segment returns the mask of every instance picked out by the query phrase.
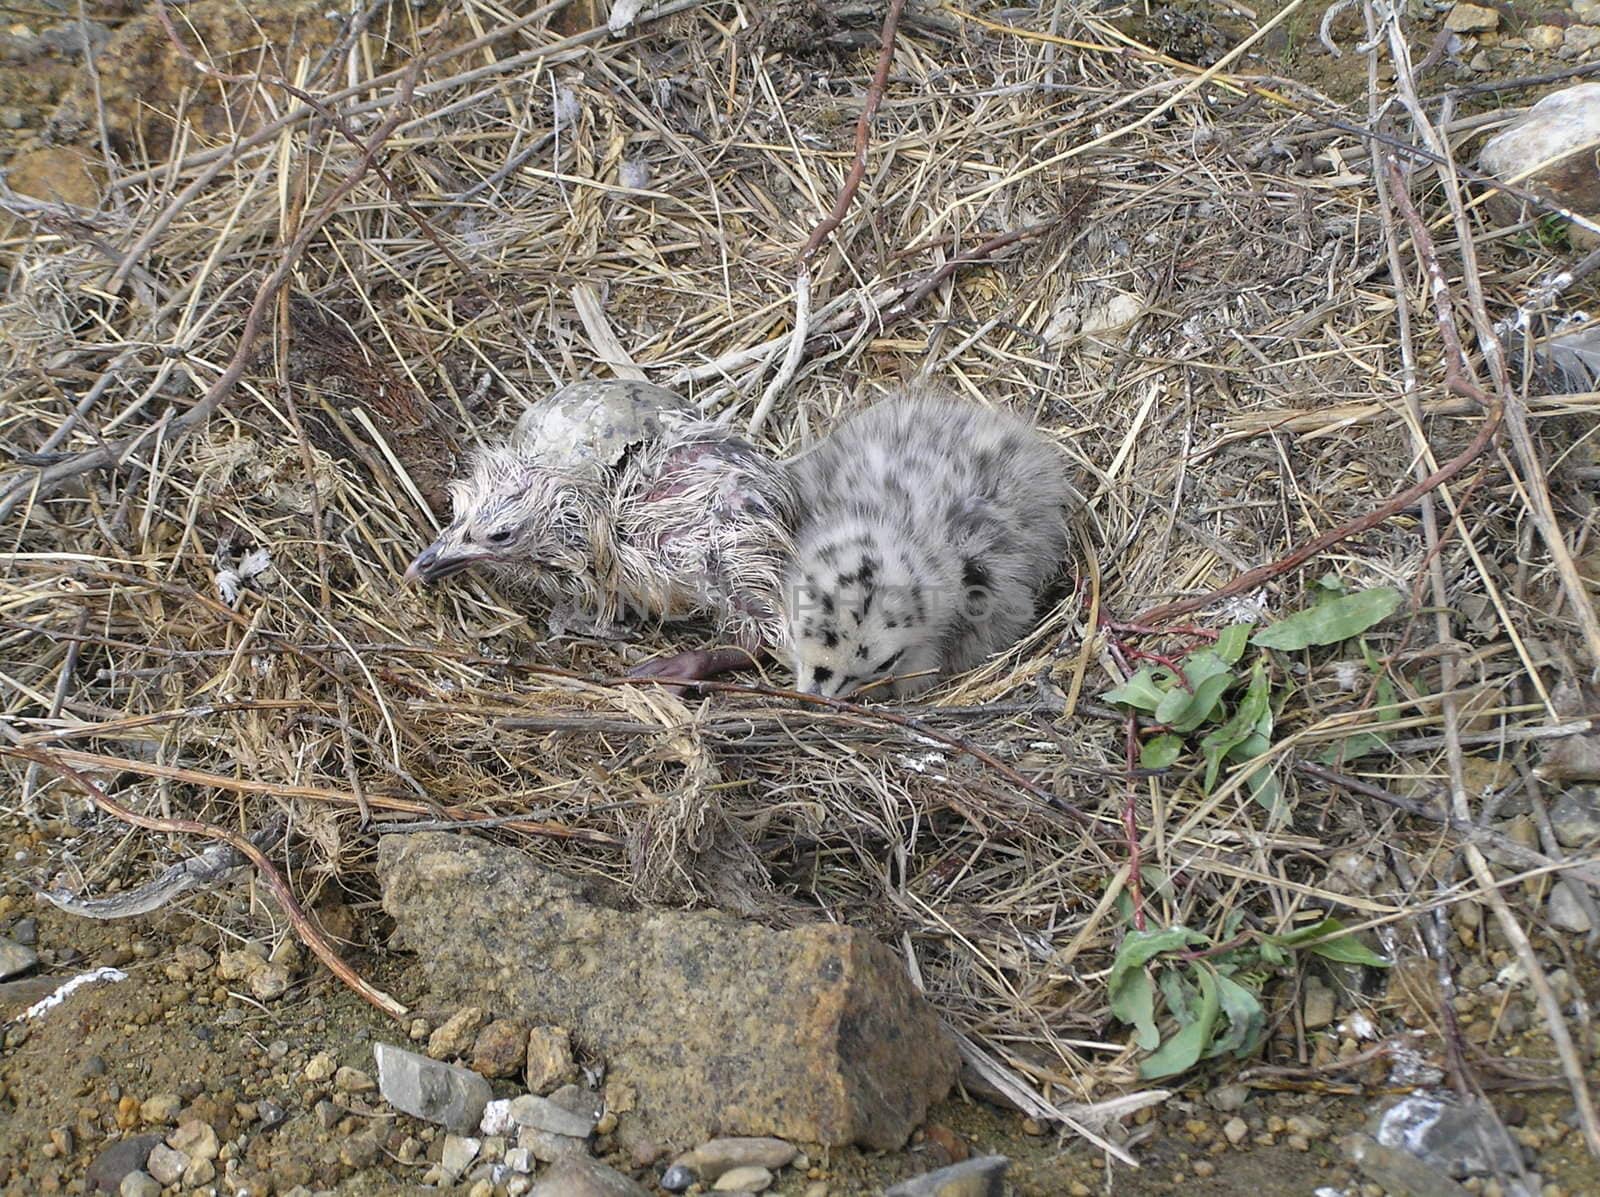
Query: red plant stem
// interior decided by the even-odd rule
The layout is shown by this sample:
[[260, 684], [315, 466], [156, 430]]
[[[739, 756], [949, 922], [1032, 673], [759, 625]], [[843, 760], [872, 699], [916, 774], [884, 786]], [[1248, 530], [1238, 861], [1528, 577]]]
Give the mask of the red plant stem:
[[867, 92], [865, 104], [857, 125], [854, 160], [850, 171], [829, 215], [815, 227], [800, 255], [801, 263], [809, 262], [828, 234], [840, 225], [864, 177], [870, 127], [881, 102], [893, 56], [894, 41], [905, 0], [891, 0], [882, 30], [880, 55], [876, 70]]

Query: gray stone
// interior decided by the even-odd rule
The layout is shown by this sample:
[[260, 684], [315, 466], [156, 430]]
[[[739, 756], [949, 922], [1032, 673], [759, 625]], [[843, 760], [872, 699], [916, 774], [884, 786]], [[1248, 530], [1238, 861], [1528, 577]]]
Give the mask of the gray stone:
[[162, 1141], [162, 1135], [150, 1133], [122, 1139], [105, 1148], [95, 1159], [87, 1170], [85, 1178], [90, 1192], [114, 1194], [118, 1192], [122, 1180], [129, 1173], [144, 1167], [154, 1147]]
[[481, 1147], [481, 1141], [475, 1138], [452, 1134], [446, 1136], [441, 1149], [440, 1164], [448, 1180], [452, 1182], [461, 1176], [479, 1154]]
[[959, 1062], [952, 1042], [895, 953], [857, 928], [821, 923], [778, 932], [715, 912], [615, 911], [592, 899], [578, 880], [553, 871], [515, 849], [437, 833], [383, 837], [378, 861], [384, 908], [395, 919], [397, 943], [416, 951], [436, 1002], [478, 1004], [509, 1016], [561, 1026], [608, 1064], [608, 1078], [633, 1088], [638, 1100], [617, 1130], [623, 1144], [645, 1137], [666, 1144], [691, 1145], [722, 1131], [829, 1144], [856, 1142], [878, 1149], [898, 1148], [953, 1083]]
[[885, 1197], [1003, 1197], [1005, 1175], [1010, 1163], [1007, 1157], [997, 1155], [978, 1157], [907, 1180], [887, 1190]]
[[120, 1197], [161, 1197], [162, 1185], [146, 1172], [136, 1170], [127, 1174], [122, 1180], [118, 1191]]
[[[1483, 146], [1479, 160], [1482, 169], [1500, 179], [1506, 180], [1533, 171], [1519, 185], [1552, 194], [1559, 200], [1585, 214], [1600, 210], [1600, 178], [1591, 144], [1600, 139], [1600, 84], [1586, 82], [1548, 94]], [[1574, 25], [1565, 31], [1563, 54], [1582, 54], [1600, 42], [1600, 30]]]
[[535, 1163], [535, 1159], [529, 1149], [519, 1146], [507, 1149], [504, 1155], [504, 1161], [507, 1167], [518, 1173], [532, 1173]]
[[1251, 1087], [1245, 1084], [1234, 1083], [1215, 1087], [1207, 1093], [1205, 1100], [1213, 1109], [1223, 1113], [1232, 1113], [1238, 1111], [1251, 1099]]
[[517, 1128], [517, 1143], [537, 1160], [546, 1163], [573, 1157], [589, 1155], [588, 1140], [551, 1132], [528, 1126]]
[[720, 1192], [739, 1192], [760, 1193], [772, 1185], [774, 1176], [767, 1168], [757, 1165], [744, 1165], [726, 1171], [713, 1185], [714, 1190]]
[[1591, 918], [1572, 890], [1572, 884], [1583, 884], [1564, 880], [1554, 883], [1548, 901], [1548, 913], [1552, 925], [1561, 930], [1581, 934], [1589, 932], [1592, 927]]
[[1393, 1197], [1468, 1197], [1467, 1190], [1443, 1173], [1404, 1151], [1382, 1145], [1366, 1135], [1352, 1135], [1345, 1142], [1346, 1154], [1365, 1176], [1385, 1190]]
[[664, 1171], [659, 1183], [661, 1188], [668, 1192], [681, 1192], [687, 1190], [691, 1185], [695, 1184], [697, 1179], [692, 1169], [679, 1165], [674, 1164]]
[[569, 1158], [551, 1165], [542, 1175], [538, 1183], [528, 1191], [528, 1197], [649, 1197], [649, 1192], [628, 1177], [597, 1161], [586, 1158]]
[[526, 1094], [512, 1100], [509, 1113], [517, 1125], [584, 1140], [594, 1129], [597, 1118], [570, 1110], [550, 1099], [530, 1094]]
[[1523, 1161], [1519, 1150], [1506, 1134], [1493, 1110], [1479, 1100], [1463, 1103], [1424, 1093], [1416, 1093], [1403, 1098], [1376, 1115], [1373, 1137], [1381, 1146], [1402, 1150], [1436, 1170], [1453, 1177], [1493, 1173], [1517, 1173]]
[[189, 1158], [182, 1152], [169, 1147], [164, 1144], [157, 1144], [151, 1151], [145, 1167], [149, 1174], [164, 1186], [178, 1183], [189, 1163]]
[[492, 1093], [487, 1080], [467, 1069], [443, 1063], [389, 1044], [374, 1043], [374, 1053], [378, 1071], [379, 1090], [384, 1100], [397, 1109], [421, 1119], [439, 1124], [456, 1133], [464, 1134], [476, 1128]]
[[770, 1137], [724, 1137], [712, 1140], [676, 1158], [673, 1165], [689, 1169], [702, 1181], [713, 1182], [730, 1170], [748, 1166], [756, 1166], [776, 1170], [786, 1166], [797, 1156], [797, 1148], [784, 1140]]
[[0, 981], [22, 973], [34, 967], [38, 961], [37, 953], [31, 948], [4, 937], [0, 937]]
[[1586, 786], [1568, 789], [1551, 805], [1549, 813], [1550, 823], [1558, 841], [1566, 848], [1583, 848], [1600, 838], [1600, 788]]

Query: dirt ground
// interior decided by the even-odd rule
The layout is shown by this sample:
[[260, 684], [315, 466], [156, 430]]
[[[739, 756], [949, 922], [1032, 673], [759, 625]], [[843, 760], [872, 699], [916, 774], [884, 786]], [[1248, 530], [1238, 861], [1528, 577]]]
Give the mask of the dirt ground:
[[[222, 1146], [218, 1162], [229, 1192], [282, 1195], [298, 1185], [350, 1195], [406, 1192], [438, 1158], [444, 1134], [407, 1116], [381, 1112], [304, 1076], [308, 1060], [326, 1051], [340, 1064], [372, 1073], [372, 1042], [405, 1042], [406, 1029], [370, 1007], [314, 963], [301, 966], [288, 993], [268, 1003], [217, 977], [214, 961], [240, 941], [218, 924], [269, 926], [269, 905], [252, 907], [246, 881], [148, 917], [105, 923], [70, 917], [34, 895], [62, 841], [10, 822], [3, 826], [5, 877], [0, 897], [0, 933], [34, 939], [42, 963], [35, 976], [0, 986], [0, 1018], [7, 1025], [0, 1054], [0, 1193], [86, 1193], [88, 1170], [106, 1145], [125, 1133], [168, 1132], [176, 1122], [196, 1116], [214, 1126]], [[1231, 1078], [1221, 1071], [1198, 1078], [1151, 1116], [1135, 1116], [1125, 1141], [1143, 1166], [1110, 1169], [1079, 1139], [1042, 1134], [1018, 1114], [957, 1096], [939, 1105], [905, 1152], [881, 1153], [805, 1146], [813, 1167], [783, 1172], [771, 1192], [796, 1197], [821, 1180], [833, 1197], [878, 1193], [894, 1182], [948, 1163], [952, 1153], [1002, 1154], [1014, 1161], [1009, 1179], [1022, 1197], [1101, 1192], [1121, 1195], [1364, 1192], [1338, 1141], [1361, 1126], [1385, 1093], [1383, 1085], [1256, 1093], [1238, 1112], [1251, 1131], [1238, 1148], [1227, 1143], [1221, 1128], [1232, 1115], [1215, 1109], [1207, 1094]], [[1529, 1162], [1555, 1191], [1574, 1196], [1594, 1191], [1591, 1164], [1571, 1123], [1571, 1100], [1559, 1086], [1497, 1095], [1497, 1107], [1529, 1145]], [[365, 977], [407, 1001], [420, 999], [404, 958], [371, 950], [349, 953]], [[124, 970], [127, 980], [84, 987], [42, 1017], [13, 1023], [27, 1006], [68, 978], [101, 965]], [[359, 942], [382, 933], [382, 913], [355, 905], [323, 908], [321, 919]], [[1544, 1057], [1549, 1045], [1535, 1019], [1511, 1018], [1527, 1029], [1497, 1049], [1511, 1056]], [[638, 1168], [603, 1135], [596, 1153], [655, 1191], [662, 1167]], [[1589, 1001], [1599, 996], [1592, 969], [1586, 978]]]

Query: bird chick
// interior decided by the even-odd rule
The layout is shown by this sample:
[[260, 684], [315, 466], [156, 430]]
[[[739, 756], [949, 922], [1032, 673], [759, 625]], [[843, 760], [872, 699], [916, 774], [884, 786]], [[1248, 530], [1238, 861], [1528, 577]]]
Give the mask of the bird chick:
[[[437, 540], [412, 561], [406, 578], [429, 583], [468, 568], [485, 567], [538, 590], [561, 611], [580, 610], [602, 628], [631, 613], [666, 621], [708, 615], [747, 659], [763, 646], [781, 642], [781, 579], [791, 548], [788, 529], [793, 517], [793, 489], [787, 473], [720, 425], [695, 418], [692, 409], [674, 393], [637, 382], [576, 383], [529, 410], [506, 442], [479, 450], [466, 477], [451, 484], [454, 518]], [[677, 677], [702, 675], [734, 663], [728, 658], [700, 652], [655, 665], [649, 672]]]
[[790, 466], [802, 510], [795, 532], [795, 553], [785, 580], [786, 625], [798, 690], [838, 698], [873, 684], [874, 693], [913, 695], [1015, 643], [1033, 627], [1042, 594], [1062, 574], [1069, 538], [1068, 513], [1077, 496], [1065, 458], [1033, 428], [1012, 415], [944, 397], [908, 393], [879, 403], [854, 417]]

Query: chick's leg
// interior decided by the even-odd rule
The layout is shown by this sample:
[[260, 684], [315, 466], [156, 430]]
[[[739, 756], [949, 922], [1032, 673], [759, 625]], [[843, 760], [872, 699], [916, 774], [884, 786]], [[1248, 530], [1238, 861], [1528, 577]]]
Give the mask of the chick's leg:
[[[657, 678], [666, 683], [690, 683], [753, 665], [758, 660], [755, 652], [743, 648], [725, 647], [723, 648], [689, 650], [644, 663], [629, 670], [627, 676], [639, 678]], [[680, 695], [688, 686], [668, 684], [667, 688]]]

